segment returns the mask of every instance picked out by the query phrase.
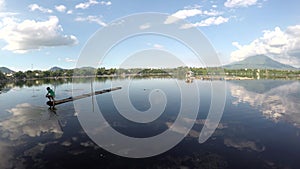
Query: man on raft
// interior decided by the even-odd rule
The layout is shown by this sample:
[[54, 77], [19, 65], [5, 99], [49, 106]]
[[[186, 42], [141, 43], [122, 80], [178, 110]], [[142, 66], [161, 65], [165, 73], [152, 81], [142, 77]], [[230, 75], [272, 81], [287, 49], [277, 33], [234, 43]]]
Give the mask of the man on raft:
[[[53, 109], [55, 105], [55, 99], [54, 101], [55, 96], [55, 92], [49, 87], [46, 88], [47, 92], [46, 96], [49, 100], [49, 102], [53, 102], [52, 103]], [[51, 106], [50, 107], [51, 109]]]

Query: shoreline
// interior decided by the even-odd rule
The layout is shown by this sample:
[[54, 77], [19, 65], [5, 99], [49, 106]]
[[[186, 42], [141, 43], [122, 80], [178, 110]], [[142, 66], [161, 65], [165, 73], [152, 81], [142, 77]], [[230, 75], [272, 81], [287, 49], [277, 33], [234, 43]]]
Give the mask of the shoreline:
[[142, 78], [159, 77], [169, 77], [183, 79], [188, 79], [207, 80], [224, 80], [228, 81], [233, 80], [257, 80], [270, 79], [277, 80], [275, 79], [282, 80], [300, 80], [300, 76], [296, 76], [288, 77], [290, 76], [282, 77], [283, 76], [278, 77], [274, 76], [268, 77], [261, 77], [257, 78], [253, 77], [231, 76], [196, 76], [198, 75], [191, 77], [178, 77], [170, 75], [148, 74], [143, 75], [139, 74], [128, 74], [124, 75], [105, 75], [85, 76], [70, 76], [50, 77], [34, 78], [14, 79], [0, 80], [0, 84], [16, 81], [39, 80], [57, 80], [66, 79], [93, 78], [123, 78], [138, 77]]

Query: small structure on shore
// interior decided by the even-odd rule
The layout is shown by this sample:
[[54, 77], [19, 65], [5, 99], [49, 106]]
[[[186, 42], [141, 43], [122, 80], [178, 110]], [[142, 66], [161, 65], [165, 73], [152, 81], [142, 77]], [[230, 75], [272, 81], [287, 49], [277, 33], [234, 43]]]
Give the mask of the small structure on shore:
[[193, 83], [194, 79], [195, 79], [194, 74], [194, 72], [190, 70], [186, 72], [186, 78], [185, 82], [188, 83]]
[[194, 77], [194, 72], [190, 70], [186, 72], [186, 78], [189, 78]]

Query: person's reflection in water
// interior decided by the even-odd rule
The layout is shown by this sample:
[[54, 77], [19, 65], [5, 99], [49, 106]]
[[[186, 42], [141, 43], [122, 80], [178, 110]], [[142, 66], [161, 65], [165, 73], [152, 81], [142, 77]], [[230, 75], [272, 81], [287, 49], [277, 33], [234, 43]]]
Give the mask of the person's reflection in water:
[[50, 120], [52, 116], [53, 117], [58, 121], [58, 123], [60, 128], [63, 133], [63, 129], [62, 124], [59, 118], [59, 115], [58, 115], [56, 110], [58, 109], [54, 108], [54, 105], [52, 109], [51, 107], [49, 108], [48, 109], [50, 115], [49, 118]]

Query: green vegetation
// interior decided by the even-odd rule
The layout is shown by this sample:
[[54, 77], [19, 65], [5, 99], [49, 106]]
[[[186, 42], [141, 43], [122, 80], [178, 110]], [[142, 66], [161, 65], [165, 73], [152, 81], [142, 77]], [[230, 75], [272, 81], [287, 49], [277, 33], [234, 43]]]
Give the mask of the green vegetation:
[[145, 69], [140, 68], [122, 69], [117, 69], [113, 68], [107, 69], [103, 67], [99, 68], [85, 67], [84, 68], [68, 69], [59, 69], [42, 71], [40, 70], [29, 70], [24, 72], [20, 71], [12, 73], [12, 75], [8, 76], [1, 72], [0, 73], [0, 81], [9, 80], [18, 80], [35, 79], [70, 78], [74, 76], [84, 77], [105, 76], [135, 76], [137, 75], [141, 77], [146, 76], [171, 76], [179, 78], [185, 78], [185, 76], [188, 71], [192, 71], [194, 75], [199, 77], [220, 76], [238, 77], [257, 78], [300, 78], [300, 70], [287, 70], [265, 69], [232, 69], [212, 68], [180, 67], [176, 68], [154, 69], [147, 68]]
[[7, 77], [0, 71], [0, 93], [2, 89], [5, 85], [7, 81]]
[[0, 81], [6, 80], [6, 76], [0, 71]]
[[235, 76], [240, 77], [257, 78], [289, 78], [300, 77], [300, 70], [292, 70], [294, 71], [289, 70], [285, 70], [267, 69], [239, 69], [235, 70], [231, 69], [224, 69], [226, 76]]

